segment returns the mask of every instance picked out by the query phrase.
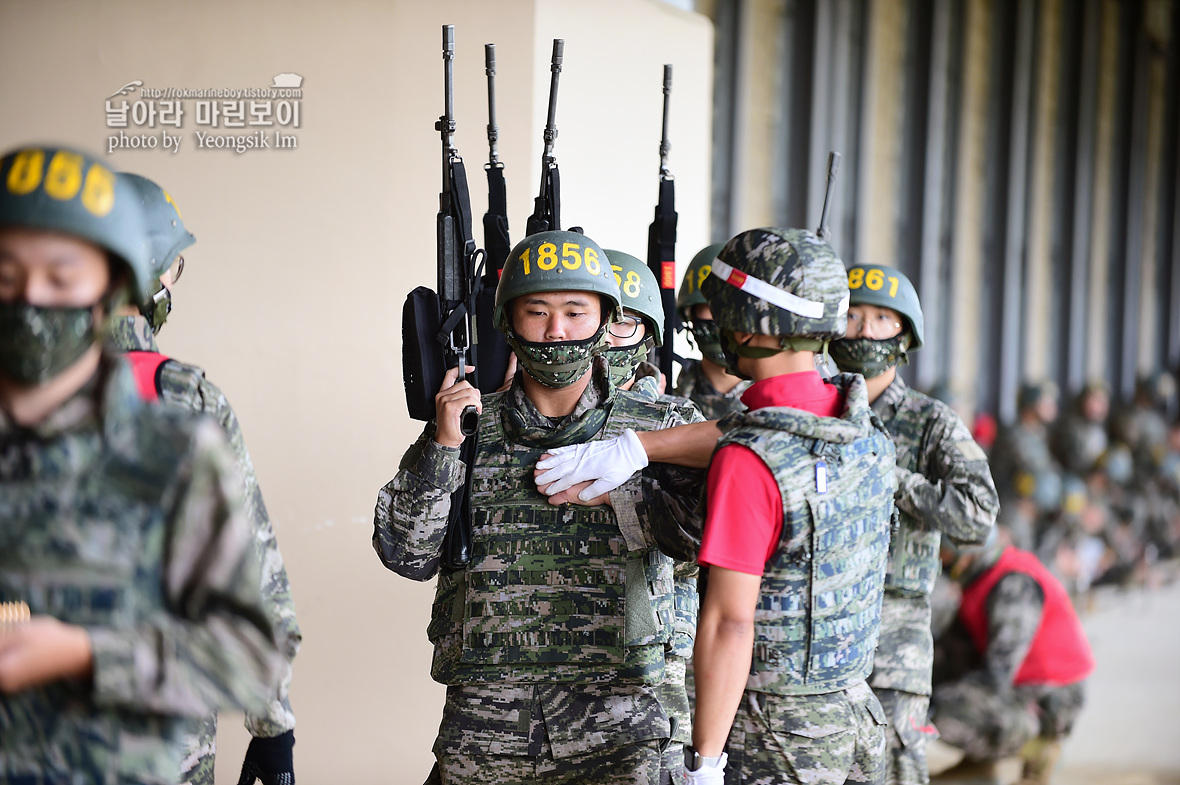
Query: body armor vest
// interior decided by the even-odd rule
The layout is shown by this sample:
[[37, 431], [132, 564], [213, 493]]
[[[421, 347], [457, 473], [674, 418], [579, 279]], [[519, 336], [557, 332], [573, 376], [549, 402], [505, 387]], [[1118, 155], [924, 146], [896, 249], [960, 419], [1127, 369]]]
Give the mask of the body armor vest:
[[[504, 394], [492, 394], [483, 399], [471, 486], [472, 558], [466, 570], [440, 572], [429, 635], [435, 646], [433, 678], [447, 684], [500, 682], [637, 683], [656, 684], [662, 679], [665, 644], [671, 641], [675, 626], [672, 559], [654, 549], [641, 553], [629, 553], [611, 507], [554, 506], [536, 489], [532, 470], [545, 449], [516, 443], [509, 438], [502, 421]], [[662, 428], [672, 407], [621, 391], [615, 393], [606, 422], [594, 439], [611, 439], [627, 428], [646, 430]]]
[[[718, 445], [739, 444], [755, 452], [773, 473], [782, 495], [783, 540], [765, 569], [755, 619], [755, 641], [748, 689], [782, 695], [827, 693], [842, 690], [869, 677], [879, 631], [885, 563], [893, 513], [894, 478], [892, 441], [870, 417], [862, 394], [842, 420], [818, 417], [801, 411], [777, 407], [731, 416], [726, 422], [734, 426]], [[839, 442], [824, 432], [823, 423], [839, 423], [846, 432]], [[810, 437], [797, 432], [799, 422], [812, 423]]]
[[996, 564], [964, 588], [959, 615], [979, 653], [987, 652], [989, 621], [986, 607], [988, 595], [1002, 578], [1011, 573], [1021, 573], [1034, 579], [1041, 588], [1044, 598], [1042, 620], [1029, 649], [1015, 676], [1014, 685], [1019, 686], [1028, 684], [1062, 686], [1080, 681], [1092, 673], [1095, 663], [1090, 646], [1066, 589], [1032, 553], [1008, 546]]
[[[100, 425], [85, 426], [49, 439], [0, 438], [0, 601], [26, 600], [33, 614], [46, 614], [71, 625], [131, 628], [141, 618], [162, 612], [165, 606], [162, 587], [167, 505], [162, 502], [189, 447], [189, 436], [169, 418], [140, 401], [129, 371], [119, 369], [107, 387]], [[174, 780], [180, 768], [178, 740], [184, 718], [90, 707], [91, 689], [87, 682], [61, 681], [0, 697], [0, 759], [6, 763], [4, 773], [18, 780], [121, 783]], [[21, 751], [50, 747], [62, 753], [58, 761], [22, 760]], [[134, 739], [134, 750], [121, 750], [123, 739]], [[119, 762], [128, 760], [135, 772], [120, 771]]]

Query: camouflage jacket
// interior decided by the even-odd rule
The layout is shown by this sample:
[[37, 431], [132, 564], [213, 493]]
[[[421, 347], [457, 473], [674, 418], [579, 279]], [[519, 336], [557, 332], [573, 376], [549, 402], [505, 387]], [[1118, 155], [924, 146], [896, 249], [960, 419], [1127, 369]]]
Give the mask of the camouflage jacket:
[[692, 401], [700, 409], [706, 420], [717, 420], [727, 414], [746, 409], [740, 398], [752, 382], [743, 380], [727, 393], [719, 393], [709, 381], [699, 360], [690, 359], [684, 362], [676, 383], [674, 391], [676, 395]]
[[[245, 511], [262, 554], [262, 589], [267, 601], [268, 618], [277, 635], [287, 660], [279, 691], [264, 712], [246, 714], [246, 726], [254, 737], [273, 737], [295, 728], [295, 719], [289, 700], [291, 665], [301, 645], [302, 635], [297, 621], [287, 572], [236, 414], [220, 389], [207, 379], [201, 368], [169, 358], [158, 373], [159, 400], [168, 406], [179, 410], [209, 415], [220, 425], [234, 455], [245, 501]], [[140, 351], [159, 352], [151, 328], [142, 316], [118, 318], [108, 338], [109, 343], [120, 352]]]
[[87, 628], [93, 652], [93, 677], [87, 682], [66, 680], [0, 697], [0, 772], [13, 781], [91, 783], [175, 783], [180, 775], [179, 735], [189, 718], [202, 716], [219, 707], [261, 710], [278, 681], [280, 663], [260, 590], [258, 553], [241, 508], [240, 489], [224, 439], [214, 423], [143, 404], [128, 366], [105, 356], [97, 377], [42, 422], [30, 428], [18, 427], [0, 412], [0, 601], [25, 600], [34, 612]]
[[723, 432], [718, 449], [730, 444], [742, 445], [757, 454], [774, 475], [782, 497], [783, 526], [780, 544], [767, 564], [755, 613], [753, 659], [747, 684], [748, 690], [784, 695], [833, 693], [863, 682], [869, 675], [878, 636], [887, 552], [894, 512], [894, 447], [878, 417], [869, 408], [863, 377], [844, 373], [831, 381], [842, 388], [845, 409], [841, 418], [823, 417], [789, 407], [769, 407], [730, 415], [718, 423]]
[[[472, 707], [462, 721], [497, 733], [503, 722], [519, 726], [519, 720], [475, 708], [485, 702], [508, 711], [509, 698], [530, 683], [548, 728], [562, 728], [561, 737], [592, 738], [607, 733], [614, 744], [668, 735], [668, 720], [653, 690], [662, 678], [665, 644], [671, 640], [675, 622], [661, 597], [671, 598], [671, 562], [654, 550], [661, 529], [700, 531], [695, 511], [702, 472], [655, 464], [611, 493], [612, 508], [550, 507], [536, 490], [531, 469], [517, 459], [531, 449], [531, 462], [544, 451], [519, 441], [520, 428], [546, 433], [592, 420], [595, 412], [610, 413], [589, 438], [603, 438], [620, 427], [662, 428], [685, 423], [675, 407], [610, 388], [605, 362], [595, 361], [593, 379], [572, 414], [555, 424], [540, 414], [524, 394], [519, 377], [507, 392], [485, 395], [473, 484], [473, 561], [467, 570], [439, 572], [441, 549], [453, 492], [463, 484], [465, 468], [458, 452], [435, 443], [430, 425], [405, 455], [399, 473], [378, 495], [373, 546], [387, 568], [422, 581], [439, 574], [430, 635], [435, 644], [434, 678], [460, 686], [466, 706]], [[602, 575], [592, 592], [604, 601], [586, 604], [577, 591], [555, 604], [527, 629], [497, 631], [497, 615], [533, 605], [535, 590], [524, 594], [504, 588], [498, 600], [485, 579], [509, 569], [528, 585], [531, 574]], [[655, 717], [658, 728], [643, 723], [598, 730], [594, 716], [571, 709], [607, 699], [630, 701], [637, 717]], [[569, 531], [594, 535], [580, 546], [543, 532], [553, 515], [568, 523]], [[548, 642], [557, 661], [550, 663], [536, 646], [511, 642], [524, 633]], [[556, 622], [581, 613], [585, 605], [590, 628], [557, 629]], [[625, 615], [625, 633], [616, 620], [598, 615], [613, 608]], [[569, 646], [585, 647], [585, 657], [570, 657]], [[440, 733], [440, 744], [460, 744], [445, 733]], [[626, 607], [640, 598], [653, 608]], [[520, 510], [536, 510], [525, 517], [513, 511], [515, 499]], [[635, 421], [635, 412], [644, 412], [647, 422]]]
[[991, 531], [1000, 507], [985, 455], [957, 414], [946, 404], [910, 389], [899, 375], [871, 406], [881, 418], [895, 445], [898, 485], [895, 501], [899, 512], [899, 526], [890, 543], [881, 633], [870, 684], [876, 688], [885, 688], [929, 695], [934, 642], [930, 630], [930, 594], [940, 570], [939, 546], [942, 534], [961, 544], [984, 542]]
[[[1032, 576], [1017, 572], [1012, 572], [1000, 579], [988, 594], [986, 604], [988, 620], [988, 644], [983, 656], [983, 665], [988, 682], [999, 691], [1006, 691], [1013, 687], [1017, 673], [1028, 654], [1041, 623], [1045, 601], [1043, 591]], [[966, 587], [994, 566], [1005, 549], [998, 543], [976, 558], [958, 580]]]

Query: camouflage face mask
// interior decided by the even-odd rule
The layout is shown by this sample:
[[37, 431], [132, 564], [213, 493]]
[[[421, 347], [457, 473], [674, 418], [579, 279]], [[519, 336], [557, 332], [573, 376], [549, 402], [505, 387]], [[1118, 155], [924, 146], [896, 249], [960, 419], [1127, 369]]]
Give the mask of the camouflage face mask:
[[92, 306], [77, 308], [46, 308], [18, 302], [14, 303], [0, 303], [0, 375], [23, 385], [40, 385], [51, 379], [78, 360], [96, 341]]
[[704, 358], [718, 365], [725, 366], [726, 361], [721, 338], [715, 321], [708, 319], [694, 319], [690, 322], [692, 335]]
[[551, 342], [533, 342], [521, 340], [512, 330], [507, 333], [508, 342], [525, 370], [533, 379], [550, 388], [559, 389], [569, 386], [582, 377], [590, 368], [593, 357], [601, 351], [606, 342], [606, 324], [604, 323], [593, 337], [579, 341]]
[[141, 311], [151, 327], [153, 334], [158, 334], [170, 313], [172, 306], [171, 293], [169, 289], [161, 284], [159, 289], [148, 303], [141, 307]]
[[842, 339], [833, 341], [829, 348], [830, 355], [842, 371], [860, 373], [866, 378], [872, 378], [880, 375], [892, 367], [908, 363], [906, 352], [910, 339], [906, 332], [892, 338], [881, 340], [875, 340], [866, 338]]
[[612, 383], [617, 387], [626, 383], [635, 373], [640, 363], [646, 360], [650, 350], [654, 345], [654, 339], [648, 338], [632, 346], [606, 348], [603, 353], [608, 358]]

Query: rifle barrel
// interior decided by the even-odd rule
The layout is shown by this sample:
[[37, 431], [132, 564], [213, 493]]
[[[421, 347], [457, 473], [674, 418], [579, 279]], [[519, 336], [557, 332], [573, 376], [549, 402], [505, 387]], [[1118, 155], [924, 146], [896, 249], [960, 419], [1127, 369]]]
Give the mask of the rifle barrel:
[[670, 98], [672, 86], [672, 64], [665, 64], [663, 74], [663, 106], [662, 131], [660, 149], [660, 170], [661, 176], [669, 176], [667, 161], [670, 150], [670, 144], [668, 137]]
[[495, 44], [485, 44], [485, 70], [487, 78], [489, 115], [489, 122], [487, 128], [487, 132], [489, 147], [489, 164], [495, 166], [499, 164], [498, 153], [498, 128], [495, 113], [496, 104], [495, 87], [496, 66], [495, 55]]
[[826, 242], [830, 242], [831, 232], [828, 223], [829, 214], [836, 177], [838, 173], [841, 154], [831, 150], [828, 160], [828, 173], [824, 201], [817, 235]]

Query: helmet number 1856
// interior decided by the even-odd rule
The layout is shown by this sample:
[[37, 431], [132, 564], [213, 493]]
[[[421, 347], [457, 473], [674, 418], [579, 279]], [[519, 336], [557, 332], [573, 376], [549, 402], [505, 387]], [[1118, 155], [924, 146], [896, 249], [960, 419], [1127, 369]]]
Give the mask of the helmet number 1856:
[[[578, 243], [563, 243], [560, 261], [563, 268], [573, 271], [579, 269], [584, 261], [587, 272], [593, 275], [600, 275], [601, 269], [597, 251], [588, 247], [583, 250]], [[559, 261], [556, 244], [549, 242], [537, 246], [537, 254], [536, 265], [541, 271], [548, 271], [556, 268]], [[532, 271], [530, 259], [532, 248], [527, 246], [519, 257], [522, 262], [525, 275], [530, 275]]]

